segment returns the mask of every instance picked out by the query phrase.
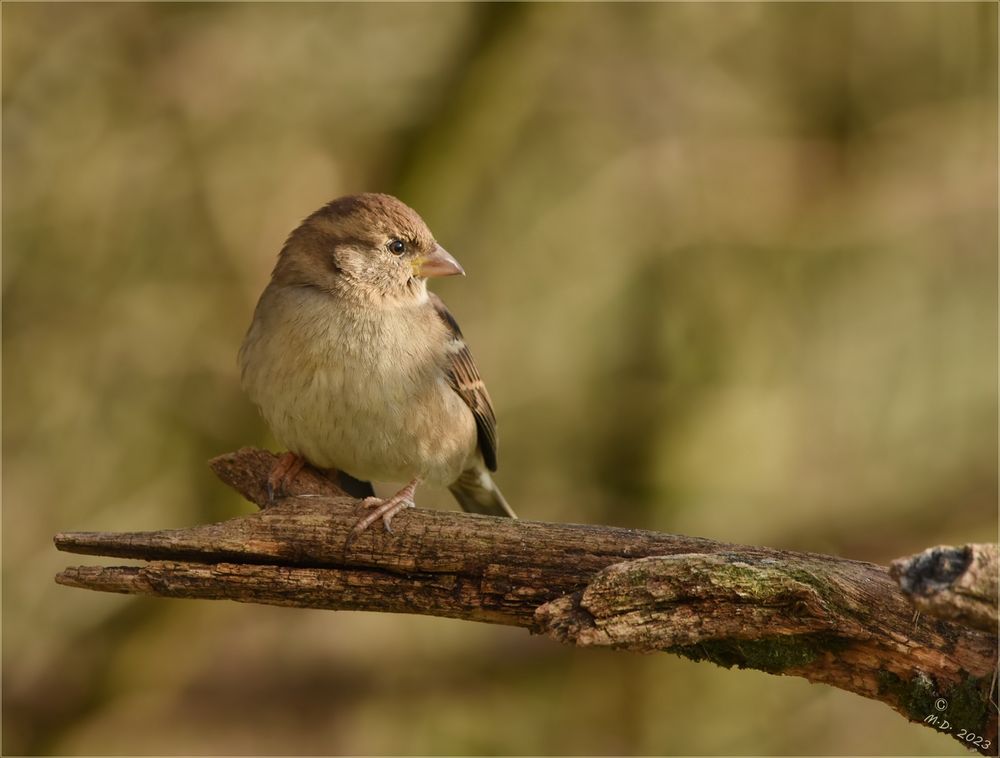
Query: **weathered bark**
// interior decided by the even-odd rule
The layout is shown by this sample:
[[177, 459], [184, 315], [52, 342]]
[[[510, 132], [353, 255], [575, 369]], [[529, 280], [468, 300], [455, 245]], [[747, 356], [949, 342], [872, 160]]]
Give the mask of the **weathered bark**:
[[142, 566], [68, 568], [56, 578], [60, 583], [93, 589], [171, 597], [222, 599], [315, 608], [417, 613], [520, 626], [572, 644], [646, 652], [660, 650], [721, 664], [805, 677], [885, 702], [910, 719], [940, 729], [946, 720], [956, 738], [964, 728], [982, 753], [995, 754], [997, 724], [994, 696], [997, 636], [942, 619], [917, 615], [884, 567], [827, 556], [721, 543], [703, 539], [609, 527], [541, 523], [418, 509], [397, 515], [391, 535], [373, 527], [348, 544], [348, 536], [358, 517], [356, 504], [319, 473], [306, 470], [287, 497], [269, 507], [263, 483], [275, 457], [260, 450], [243, 450], [211, 462], [218, 476], [264, 508], [259, 513], [190, 529], [133, 533], [70, 533], [55, 536], [61, 550], [147, 560]]
[[893, 561], [888, 571], [919, 610], [942, 618], [951, 619], [987, 631], [996, 632], [998, 627], [998, 574], [1000, 570], [1000, 558], [997, 544], [970, 544], [960, 547], [940, 546], [928, 549], [919, 554]]

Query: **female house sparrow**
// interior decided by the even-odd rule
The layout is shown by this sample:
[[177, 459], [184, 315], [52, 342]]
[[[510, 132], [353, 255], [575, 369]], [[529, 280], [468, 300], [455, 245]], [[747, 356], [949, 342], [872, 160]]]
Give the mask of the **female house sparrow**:
[[336, 199], [306, 218], [287, 240], [258, 303], [239, 353], [242, 385], [282, 445], [290, 451], [272, 474], [273, 484], [289, 480], [306, 461], [318, 468], [335, 469], [361, 480], [408, 481], [391, 499], [367, 498], [363, 505], [374, 509], [353, 528], [358, 534], [381, 516], [387, 531], [395, 513], [413, 503], [413, 493], [421, 481], [447, 485], [465, 511], [517, 518], [489, 474], [496, 469], [496, 422], [490, 398], [455, 320], [438, 297], [427, 290], [426, 278], [465, 273], [460, 264], [436, 242], [420, 215], [394, 197], [381, 194], [362, 194]]

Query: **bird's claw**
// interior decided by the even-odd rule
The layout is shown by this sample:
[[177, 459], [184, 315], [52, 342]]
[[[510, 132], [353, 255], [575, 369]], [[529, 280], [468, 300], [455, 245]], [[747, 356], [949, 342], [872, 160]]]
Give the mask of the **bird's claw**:
[[392, 534], [393, 532], [390, 525], [391, 520], [397, 513], [405, 508], [414, 508], [415, 504], [413, 500], [409, 499], [404, 499], [392, 510], [382, 515], [383, 527], [385, 532]]
[[372, 509], [370, 513], [359, 519], [348, 535], [346, 545], [350, 544], [352, 540], [366, 530], [372, 523], [381, 518], [385, 532], [392, 534], [391, 522], [395, 515], [402, 509], [416, 507], [413, 499], [415, 490], [421, 479], [415, 478], [390, 498], [366, 497], [359, 503], [361, 509]]
[[367, 529], [372, 523], [381, 518], [385, 532], [392, 533], [391, 522], [397, 513], [406, 508], [415, 507], [414, 501], [409, 497], [394, 497], [387, 499], [375, 497], [369, 497], [360, 502], [360, 507], [374, 510], [359, 520], [351, 530], [352, 537], [359, 535]]
[[305, 464], [305, 459], [291, 452], [285, 452], [278, 460], [271, 469], [266, 482], [266, 492], [269, 505], [273, 504], [278, 494], [283, 495], [287, 492], [287, 488], [299, 473]]

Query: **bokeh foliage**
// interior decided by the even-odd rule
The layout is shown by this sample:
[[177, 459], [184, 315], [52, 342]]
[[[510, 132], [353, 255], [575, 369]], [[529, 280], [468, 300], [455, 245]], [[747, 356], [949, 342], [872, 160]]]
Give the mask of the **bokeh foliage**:
[[[418, 209], [470, 276], [435, 284], [460, 321], [492, 391], [501, 425], [500, 485], [523, 518], [622, 524], [883, 561], [935, 544], [997, 537], [997, 12], [995, 4], [3, 4], [3, 747], [4, 753], [962, 753], [956, 742], [905, 722], [886, 707], [820, 686], [671, 659], [565, 649], [516, 631], [435, 619], [326, 613], [102, 596], [54, 586], [51, 576], [68, 561], [50, 543], [55, 530], [168, 528], [243, 513], [250, 508], [213, 481], [203, 461], [244, 444], [274, 444], [239, 388], [234, 355], [282, 238], [306, 214], [335, 195], [364, 190], [392, 191]], [[454, 507], [446, 494], [424, 492], [423, 504]]]

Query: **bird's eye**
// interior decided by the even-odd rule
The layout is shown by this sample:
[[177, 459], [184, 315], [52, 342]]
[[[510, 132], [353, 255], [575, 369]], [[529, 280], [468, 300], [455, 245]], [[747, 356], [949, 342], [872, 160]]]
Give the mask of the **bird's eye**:
[[388, 244], [388, 250], [395, 255], [402, 255], [406, 250], [406, 246], [405, 242], [399, 239], [393, 239]]

